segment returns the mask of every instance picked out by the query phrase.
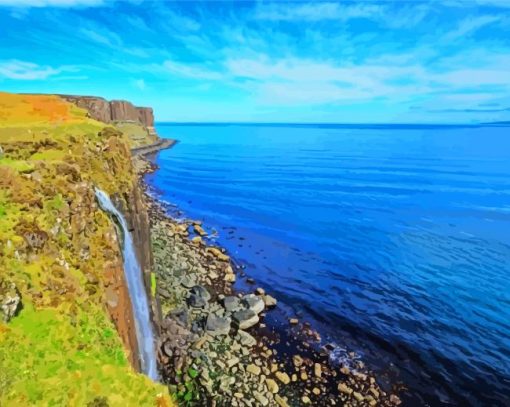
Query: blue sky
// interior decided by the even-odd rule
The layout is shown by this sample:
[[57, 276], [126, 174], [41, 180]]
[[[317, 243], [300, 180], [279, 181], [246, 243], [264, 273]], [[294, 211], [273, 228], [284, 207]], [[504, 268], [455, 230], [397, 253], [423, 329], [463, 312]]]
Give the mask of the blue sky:
[[378, 123], [510, 121], [510, 0], [358, 1], [324, 2], [210, 2], [71, 0], [0, 0], [0, 90], [16, 92], [34, 92], [97, 95], [112, 99], [128, 99], [139, 105], [153, 106], [159, 121], [216, 121]]

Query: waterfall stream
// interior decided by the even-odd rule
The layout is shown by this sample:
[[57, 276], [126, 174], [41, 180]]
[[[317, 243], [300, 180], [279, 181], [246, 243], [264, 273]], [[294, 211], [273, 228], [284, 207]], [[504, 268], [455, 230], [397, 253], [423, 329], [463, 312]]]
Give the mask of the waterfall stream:
[[105, 211], [116, 217], [122, 229], [123, 237], [123, 247], [122, 247], [125, 276], [132, 305], [135, 322], [135, 327], [142, 372], [153, 380], [158, 380], [158, 376], [155, 351], [154, 346], [155, 341], [150, 319], [149, 305], [143, 279], [143, 273], [135, 253], [132, 237], [128, 229], [126, 221], [124, 217], [115, 207], [107, 194], [99, 189], [95, 189], [95, 194], [101, 208]]

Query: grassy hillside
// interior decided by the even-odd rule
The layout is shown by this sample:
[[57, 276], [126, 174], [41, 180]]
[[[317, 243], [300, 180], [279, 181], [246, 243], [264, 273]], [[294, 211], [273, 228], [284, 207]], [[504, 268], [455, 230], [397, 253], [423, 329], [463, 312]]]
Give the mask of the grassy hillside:
[[[106, 305], [112, 277], [121, 260], [115, 233], [111, 221], [97, 206], [93, 193], [94, 185], [110, 193], [124, 194], [131, 189], [135, 180], [132, 170], [127, 137], [117, 130], [87, 118], [85, 112], [55, 96], [31, 96], [0, 93], [0, 304], [11, 304], [11, 315], [4, 310], [0, 324], [0, 406], [38, 405], [121, 406], [172, 406], [165, 388], [134, 372], [128, 361], [128, 353], [110, 319]], [[16, 300], [19, 296], [23, 305], [16, 305]]]

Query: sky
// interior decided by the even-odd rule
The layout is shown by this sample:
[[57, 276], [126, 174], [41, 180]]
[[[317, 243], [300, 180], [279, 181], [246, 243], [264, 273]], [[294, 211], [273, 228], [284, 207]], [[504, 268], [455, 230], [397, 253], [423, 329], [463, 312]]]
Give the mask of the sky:
[[245, 1], [193, 2], [125, 0], [0, 0], [0, 90], [14, 92], [82, 94], [129, 100], [137, 105], [154, 107], [157, 121], [189, 122], [397, 123], [469, 123], [510, 120], [510, 0], [350, 1], [295, 1], [289, 2]]

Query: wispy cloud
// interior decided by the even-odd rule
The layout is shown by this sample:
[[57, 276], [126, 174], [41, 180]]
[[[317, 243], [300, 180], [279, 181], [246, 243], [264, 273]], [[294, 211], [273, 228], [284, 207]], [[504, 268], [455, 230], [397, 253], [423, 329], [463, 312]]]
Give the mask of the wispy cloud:
[[297, 3], [273, 3], [260, 5], [255, 14], [255, 18], [263, 20], [282, 21], [309, 21], [332, 20], [347, 20], [353, 18], [365, 18], [374, 17], [381, 13], [382, 7], [378, 5], [361, 3], [357, 4], [353, 3], [318, 2], [314, 3], [307, 3], [303, 4]]
[[0, 62], [0, 78], [4, 78], [16, 80], [42, 80], [59, 74], [63, 72], [76, 71], [76, 68], [68, 66], [64, 66], [56, 68], [49, 66], [42, 66], [34, 63], [16, 60], [5, 61]]
[[33, 7], [37, 8], [48, 7], [59, 7], [63, 8], [80, 7], [92, 7], [105, 5], [105, 0], [0, 0], [0, 7], [3, 6], [21, 8], [28, 8]]
[[452, 41], [457, 39], [462, 38], [474, 33], [480, 29], [493, 23], [502, 21], [502, 16], [488, 15], [482, 15], [484, 16], [470, 17], [465, 19], [461, 21], [458, 27], [454, 30], [446, 34], [443, 39], [446, 41]]
[[222, 74], [218, 72], [204, 68], [200, 65], [196, 65], [189, 63], [181, 63], [169, 60], [168, 60], [163, 63], [162, 68], [169, 73], [177, 76], [195, 79], [206, 80], [216, 80], [222, 78]]

